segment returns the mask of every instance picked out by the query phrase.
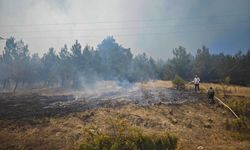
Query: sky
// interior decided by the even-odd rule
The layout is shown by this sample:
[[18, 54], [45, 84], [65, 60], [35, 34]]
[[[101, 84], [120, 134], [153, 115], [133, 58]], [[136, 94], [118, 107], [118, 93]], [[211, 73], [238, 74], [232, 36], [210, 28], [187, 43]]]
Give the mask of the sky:
[[[180, 45], [186, 48], [188, 52], [195, 53], [197, 49], [204, 45], [208, 47], [212, 53], [221, 53], [234, 54], [240, 50], [245, 51], [250, 49], [250, 0], [0, 0], [0, 37], [7, 38], [13, 36], [18, 40], [22, 40], [29, 45], [29, 49], [31, 53], [37, 53], [41, 55], [46, 52], [50, 47], [54, 47], [58, 52], [66, 43], [70, 48], [76, 39], [81, 43], [83, 47], [87, 44], [91, 46], [96, 47], [106, 36], [113, 36], [119, 44], [126, 48], [131, 48], [132, 53], [136, 54], [145, 52], [146, 54], [155, 58], [167, 59], [172, 57], [172, 50]], [[0, 50], [4, 50], [5, 41], [0, 39]]]

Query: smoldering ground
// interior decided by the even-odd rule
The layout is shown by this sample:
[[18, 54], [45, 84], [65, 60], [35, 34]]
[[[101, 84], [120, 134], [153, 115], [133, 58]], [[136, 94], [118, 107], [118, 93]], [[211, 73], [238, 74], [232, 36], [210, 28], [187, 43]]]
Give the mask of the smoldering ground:
[[112, 81], [100, 81], [85, 87], [80, 90], [51, 89], [47, 90], [34, 91], [29, 94], [21, 93], [14, 95], [11, 93], [0, 93], [0, 119], [33, 119], [46, 117], [61, 116], [75, 112], [78, 112], [92, 109], [105, 108], [117, 108], [132, 104], [134, 105], [138, 105], [142, 107], [147, 107], [151, 105], [179, 104], [187, 102], [197, 101], [197, 100], [201, 99], [202, 95], [198, 96], [189, 91], [179, 91], [174, 89], [170, 86], [166, 87], [159, 86], [161, 81], [150, 81], [144, 84], [142, 83], [135, 83]]

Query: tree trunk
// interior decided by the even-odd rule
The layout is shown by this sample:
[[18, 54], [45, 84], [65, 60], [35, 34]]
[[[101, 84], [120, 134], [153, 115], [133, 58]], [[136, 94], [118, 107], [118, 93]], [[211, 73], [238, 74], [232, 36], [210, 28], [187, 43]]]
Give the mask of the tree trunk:
[[6, 80], [4, 80], [3, 83], [3, 89], [5, 89], [6, 85]]
[[10, 88], [10, 81], [11, 80], [7, 79], [5, 87], [6, 86], [8, 88]]
[[13, 92], [14, 94], [18, 86], [18, 82], [17, 80], [14, 88]]
[[65, 77], [63, 75], [61, 82], [61, 87], [65, 87]]

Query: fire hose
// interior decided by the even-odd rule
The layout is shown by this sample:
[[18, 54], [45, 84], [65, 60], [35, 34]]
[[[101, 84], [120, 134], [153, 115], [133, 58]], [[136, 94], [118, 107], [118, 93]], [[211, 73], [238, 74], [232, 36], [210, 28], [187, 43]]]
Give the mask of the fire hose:
[[215, 95], [215, 98], [227, 108], [230, 110], [237, 119], [240, 119], [236, 113], [227, 105], [221, 100], [217, 97]]
[[[217, 97], [215, 96], [214, 96], [216, 100], [217, 100], [227, 108], [228, 108], [237, 119], [241, 119], [239, 117], [230, 107]], [[202, 86], [205, 90], [206, 88]], [[189, 83], [190, 85], [190, 82]]]

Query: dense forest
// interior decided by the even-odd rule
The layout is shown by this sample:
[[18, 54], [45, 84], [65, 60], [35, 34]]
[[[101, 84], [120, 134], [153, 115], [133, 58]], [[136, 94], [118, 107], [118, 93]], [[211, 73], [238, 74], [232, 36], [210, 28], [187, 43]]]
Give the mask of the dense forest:
[[187, 80], [191, 80], [195, 74], [199, 75], [202, 82], [222, 82], [226, 77], [230, 78], [230, 82], [234, 84], [246, 85], [250, 85], [250, 49], [245, 53], [239, 52], [234, 55], [226, 55], [222, 53], [218, 54], [211, 54], [208, 48], [204, 46], [198, 49], [195, 55], [191, 55], [184, 47], [180, 46], [177, 48], [173, 49], [173, 58], [166, 60], [155, 60], [151, 57], [148, 57], [145, 53], [136, 55], [134, 57], [129, 48], [125, 48], [116, 42], [112, 36], [106, 38], [99, 44], [98, 44], [96, 49], [87, 45], [83, 47], [77, 40], [70, 48], [65, 44], [57, 54], [55, 49], [51, 48], [41, 57], [37, 54], [32, 54], [29, 52], [28, 45], [21, 40], [19, 41], [12, 37], [6, 40], [6, 43], [3, 52], [0, 56], [0, 83], [3, 89], [12, 89], [16, 90], [17, 87], [38, 87], [42, 86], [55, 87], [76, 88], [80, 88], [84, 86], [84, 84], [90, 84], [99, 80], [113, 80], [130, 82], [145, 81], [153, 79], [169, 80], [178, 75]]

